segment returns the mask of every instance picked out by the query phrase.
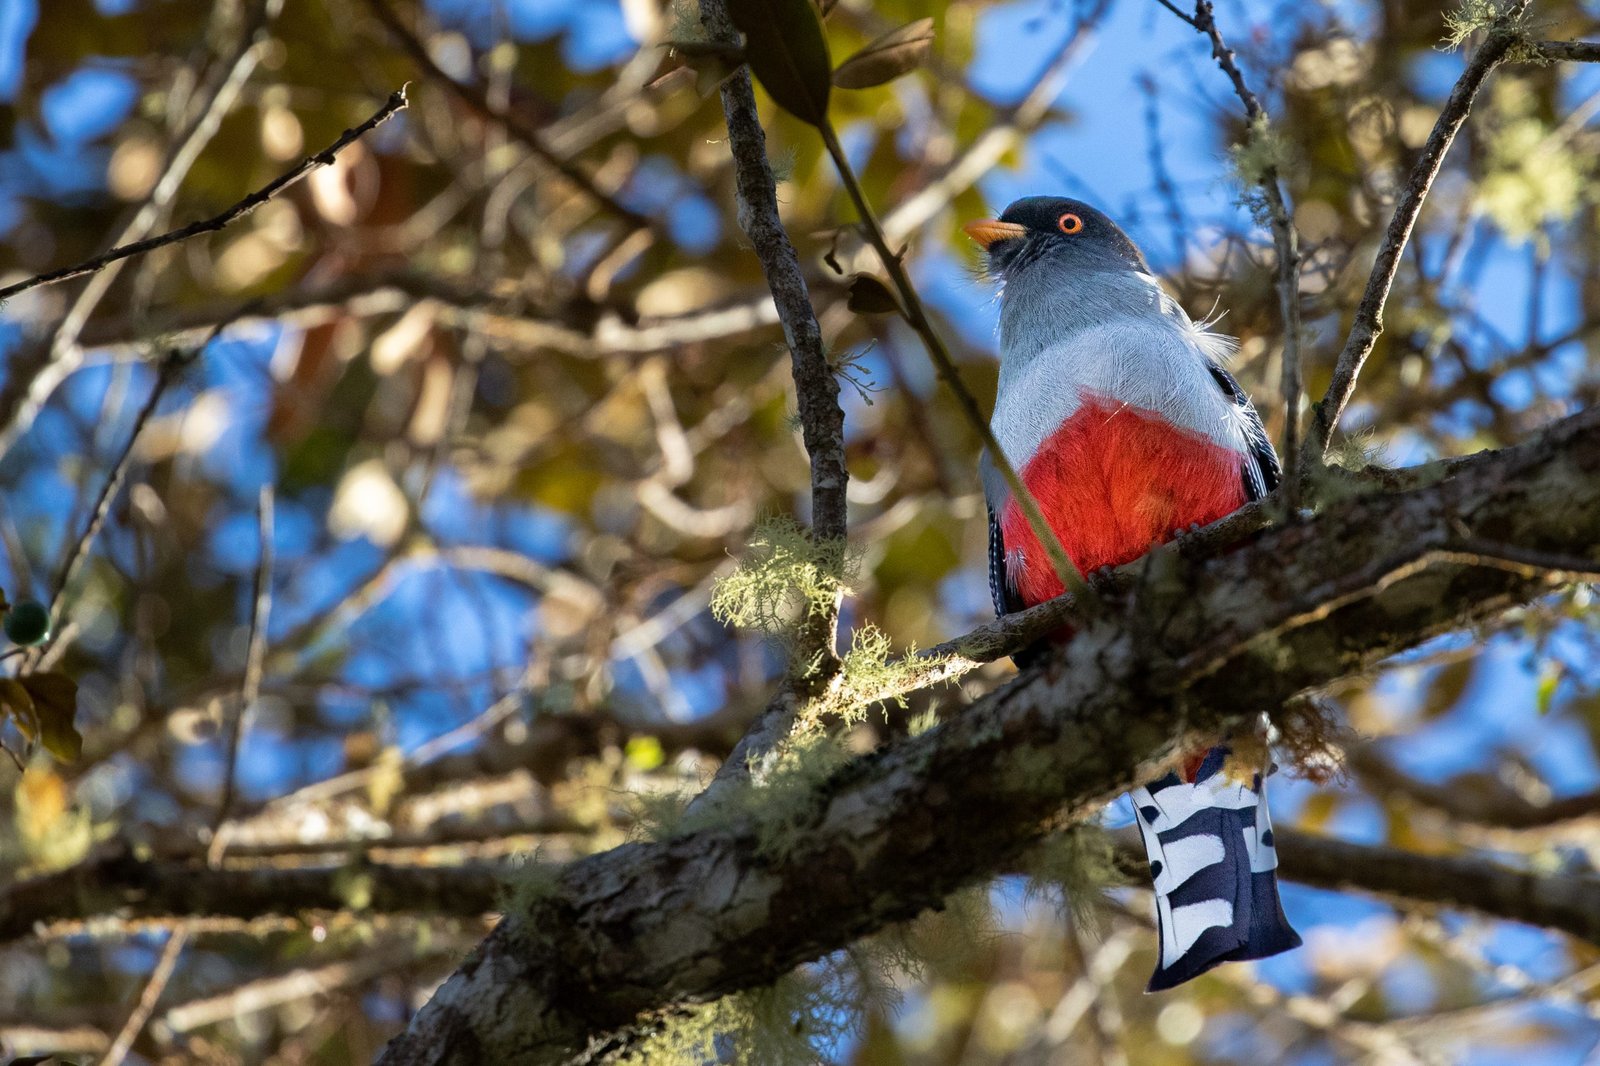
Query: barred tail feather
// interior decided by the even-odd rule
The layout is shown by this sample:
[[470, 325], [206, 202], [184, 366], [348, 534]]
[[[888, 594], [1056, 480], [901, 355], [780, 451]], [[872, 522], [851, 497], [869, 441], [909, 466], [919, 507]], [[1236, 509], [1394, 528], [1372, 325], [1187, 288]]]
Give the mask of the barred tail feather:
[[1220, 772], [1229, 750], [1221, 746], [1209, 750], [1191, 784], [1173, 774], [1131, 793], [1150, 864], [1156, 897], [1160, 957], [1147, 991], [1168, 989], [1193, 978], [1223, 962], [1265, 958], [1298, 946], [1302, 942], [1283, 914], [1276, 883], [1277, 862], [1261, 774], [1248, 787]]

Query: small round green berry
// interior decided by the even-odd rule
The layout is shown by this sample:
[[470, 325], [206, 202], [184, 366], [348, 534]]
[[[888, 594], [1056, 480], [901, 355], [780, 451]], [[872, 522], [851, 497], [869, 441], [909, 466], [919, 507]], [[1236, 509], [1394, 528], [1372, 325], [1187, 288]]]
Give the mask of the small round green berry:
[[18, 645], [30, 646], [42, 643], [48, 635], [50, 626], [49, 612], [42, 604], [31, 600], [24, 600], [12, 605], [5, 617], [4, 630], [7, 637]]

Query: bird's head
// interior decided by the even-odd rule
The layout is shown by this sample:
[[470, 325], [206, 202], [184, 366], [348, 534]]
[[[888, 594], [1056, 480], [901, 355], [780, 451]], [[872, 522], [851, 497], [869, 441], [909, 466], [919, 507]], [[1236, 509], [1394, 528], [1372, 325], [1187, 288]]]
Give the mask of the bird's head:
[[1043, 269], [1064, 279], [1100, 273], [1123, 274], [1129, 272], [1150, 273], [1144, 257], [1132, 240], [1104, 213], [1080, 201], [1071, 198], [1036, 196], [1019, 199], [1006, 208], [998, 220], [973, 221], [964, 230], [987, 251], [990, 273], [1009, 284], [1022, 275]]

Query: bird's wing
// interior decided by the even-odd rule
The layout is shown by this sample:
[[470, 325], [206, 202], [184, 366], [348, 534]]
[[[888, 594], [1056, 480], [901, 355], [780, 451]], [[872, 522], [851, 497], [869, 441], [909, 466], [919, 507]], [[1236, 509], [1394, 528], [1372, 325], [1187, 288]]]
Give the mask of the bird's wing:
[[1246, 498], [1251, 501], [1259, 500], [1275, 489], [1281, 480], [1281, 466], [1280, 461], [1267, 435], [1261, 419], [1249, 398], [1239, 384], [1224, 367], [1208, 359], [1208, 368], [1222, 392], [1232, 400], [1242, 417], [1249, 448], [1249, 457], [1243, 465], [1243, 479]]
[[1000, 515], [1005, 502], [1010, 497], [1001, 475], [993, 466], [986, 449], [980, 457], [980, 473], [985, 492], [988, 514], [988, 572], [991, 595], [997, 615], [1005, 615], [1022, 609], [1024, 605], [1018, 597], [1007, 571], [1006, 554], [1000, 522]]

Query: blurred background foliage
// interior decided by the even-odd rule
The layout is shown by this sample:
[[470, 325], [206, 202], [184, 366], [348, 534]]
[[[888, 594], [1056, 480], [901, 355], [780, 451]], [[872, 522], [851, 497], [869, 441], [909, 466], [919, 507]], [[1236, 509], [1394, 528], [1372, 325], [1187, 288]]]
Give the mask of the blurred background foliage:
[[[551, 861], [610, 847], [635, 833], [640, 798], [674, 794], [704, 779], [783, 672], [781, 650], [713, 620], [706, 605], [764, 515], [805, 517], [809, 484], [782, 339], [756, 262], [737, 229], [721, 108], [671, 41], [699, 37], [693, 7], [642, 0], [0, 0], [0, 283], [94, 255], [140, 224], [151, 233], [220, 211], [354, 126], [407, 81], [413, 106], [303, 183], [217, 235], [159, 250], [99, 279], [36, 289], [0, 308], [0, 589], [44, 600], [171, 349], [204, 348], [159, 400], [45, 659], [78, 681], [82, 757], [65, 765], [37, 752], [0, 787], [0, 869], [7, 880], [70, 866], [110, 841], [191, 857], [206, 847], [227, 772], [227, 722], [239, 709], [260, 551], [258, 492], [276, 485], [264, 680], [244, 719], [228, 864], [342, 863], [360, 852], [420, 864], [493, 863], [532, 849]], [[1139, 995], [1155, 947], [1142, 892], [1111, 891], [1090, 926], [1072, 923], [1058, 892], [1005, 877], [876, 951], [910, 968], [838, 958], [800, 974], [768, 1017], [800, 1011], [817, 1059], [859, 1064], [1585, 1061], [1600, 1038], [1595, 947], [1528, 927], [1288, 885], [1284, 901], [1308, 946], [1263, 964], [1231, 966], [1160, 998]], [[932, 16], [936, 41], [921, 71], [878, 88], [835, 92], [831, 113], [854, 165], [982, 403], [993, 398], [995, 305], [959, 226], [1034, 192], [1089, 198], [1123, 222], [1189, 310], [1241, 339], [1235, 370], [1282, 436], [1271, 247], [1230, 156], [1244, 120], [1204, 41], [1158, 4], [1141, 0], [837, 0], [825, 22], [835, 60], [911, 19]], [[1406, 463], [1504, 445], [1596, 398], [1600, 260], [1594, 187], [1600, 71], [1524, 64], [1497, 73], [1434, 188], [1347, 421], [1346, 459]], [[1600, 675], [1587, 588], [1514, 612], [1491, 631], [1456, 634], [1326, 694], [1351, 723], [1346, 781], [1275, 784], [1280, 823], [1439, 855], [1475, 849], [1532, 869], [1590, 871], [1598, 848]], [[863, 558], [844, 616], [923, 647], [989, 618], [975, 440], [902, 323], [845, 309], [845, 275], [876, 268], [813, 130], [762, 101], [781, 204], [846, 390], [852, 542]], [[1462, 64], [1437, 5], [1390, 0], [1222, 0], [1216, 17], [1273, 116], [1305, 250], [1306, 391], [1324, 390], [1391, 201]], [[197, 924], [131, 1054], [136, 1061], [366, 1061], [487, 927], [481, 920], [373, 915], [353, 890], [349, 912], [308, 920]], [[0, 946], [0, 1046], [101, 1055], [129, 1016], [172, 929], [105, 919]], [[867, 749], [930, 707], [949, 713], [1008, 675], [1000, 666], [853, 729], [849, 742]], [[1553, 0], [1535, 7], [1541, 37], [1594, 37], [1595, 4]], [[548, 164], [556, 157], [647, 225], [636, 230]], [[1538, 817], [1552, 798], [1579, 817]]]

